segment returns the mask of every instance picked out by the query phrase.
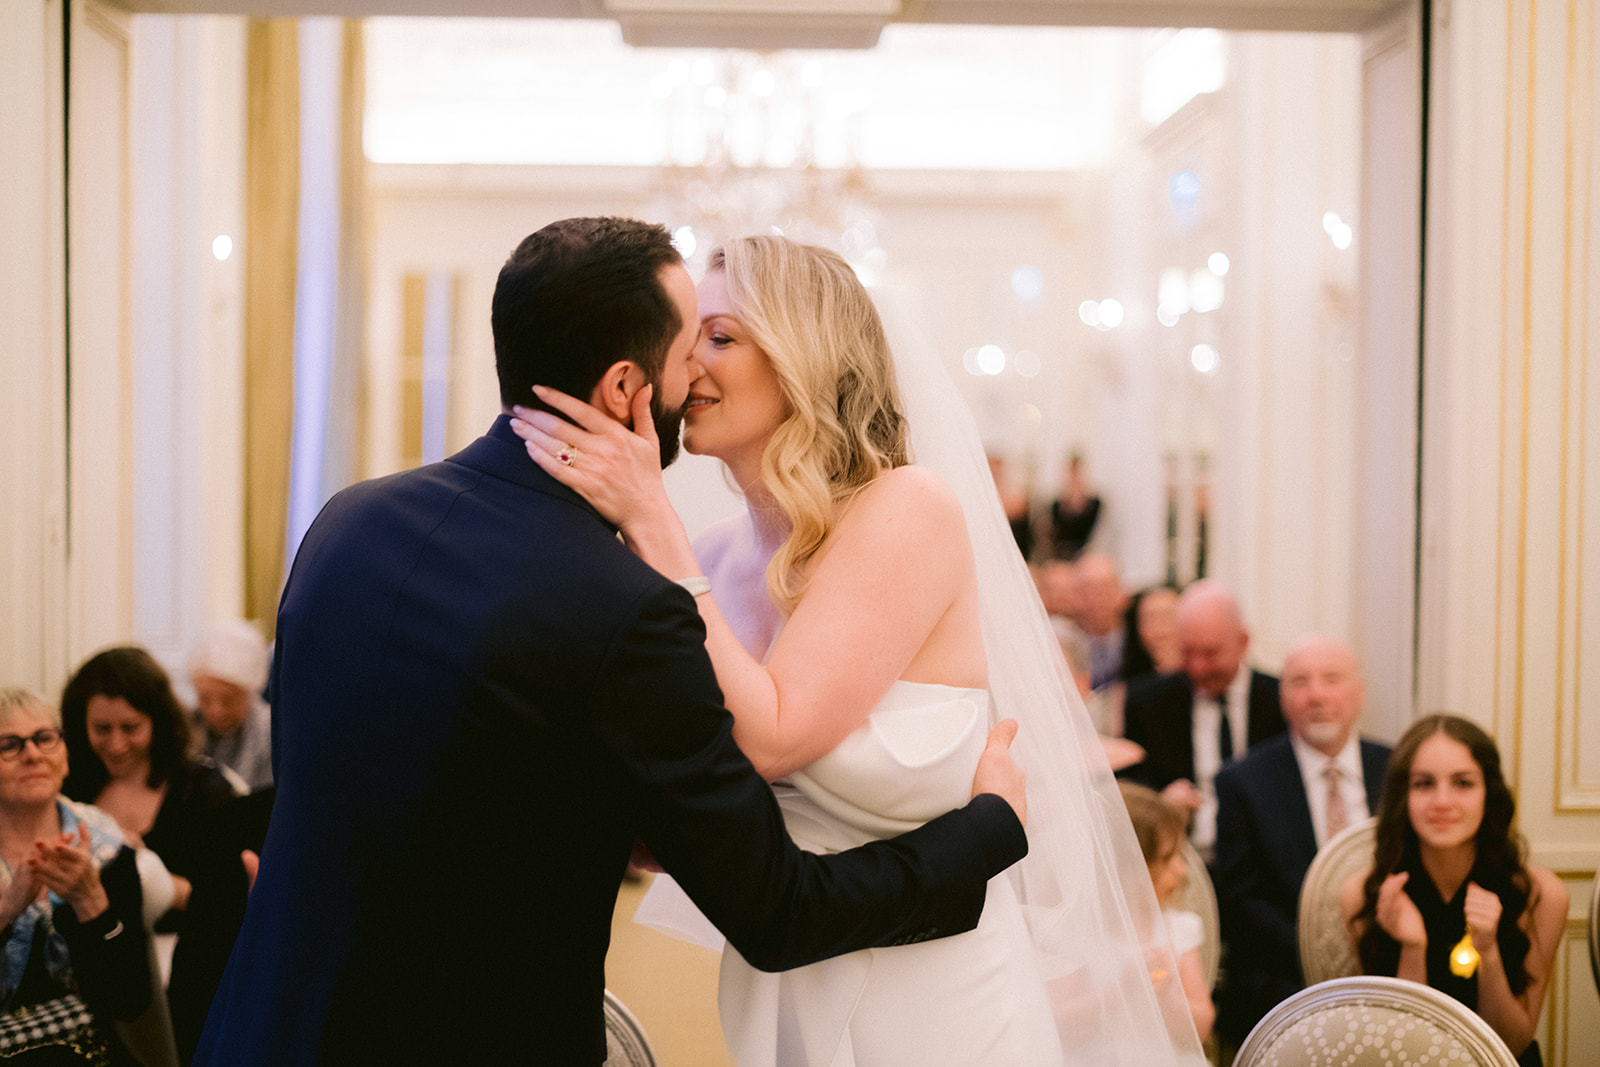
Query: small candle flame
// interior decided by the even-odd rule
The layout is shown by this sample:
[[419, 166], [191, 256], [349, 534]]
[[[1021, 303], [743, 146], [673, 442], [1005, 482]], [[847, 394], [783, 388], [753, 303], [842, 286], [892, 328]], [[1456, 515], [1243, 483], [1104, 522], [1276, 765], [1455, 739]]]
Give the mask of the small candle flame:
[[1452, 949], [1450, 955], [1450, 969], [1453, 975], [1463, 978], [1469, 978], [1473, 976], [1480, 962], [1480, 956], [1472, 942], [1470, 929]]

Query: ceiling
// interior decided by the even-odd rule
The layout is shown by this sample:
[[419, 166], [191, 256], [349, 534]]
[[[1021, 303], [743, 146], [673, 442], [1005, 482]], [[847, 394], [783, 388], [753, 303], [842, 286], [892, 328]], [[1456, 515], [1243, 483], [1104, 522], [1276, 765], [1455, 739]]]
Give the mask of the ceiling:
[[135, 12], [178, 14], [204, 13], [295, 16], [320, 14], [494, 17], [608, 18], [620, 23], [627, 43], [639, 46], [702, 46], [756, 49], [873, 47], [883, 26], [892, 22], [964, 24], [1151, 27], [1202, 26], [1240, 30], [1357, 31], [1415, 0], [112, 0]]

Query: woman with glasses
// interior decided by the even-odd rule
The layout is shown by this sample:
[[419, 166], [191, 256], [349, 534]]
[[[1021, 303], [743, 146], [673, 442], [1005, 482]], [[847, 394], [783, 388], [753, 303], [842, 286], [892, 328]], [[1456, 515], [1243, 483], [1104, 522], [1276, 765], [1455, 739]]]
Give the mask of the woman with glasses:
[[0, 688], [0, 1013], [0, 1057], [44, 1063], [134, 1063], [108, 1022], [135, 1018], [147, 1007], [151, 993], [140, 883], [134, 850], [126, 846], [114, 819], [95, 809], [60, 796], [69, 761], [56, 711], [41, 697], [25, 689]]

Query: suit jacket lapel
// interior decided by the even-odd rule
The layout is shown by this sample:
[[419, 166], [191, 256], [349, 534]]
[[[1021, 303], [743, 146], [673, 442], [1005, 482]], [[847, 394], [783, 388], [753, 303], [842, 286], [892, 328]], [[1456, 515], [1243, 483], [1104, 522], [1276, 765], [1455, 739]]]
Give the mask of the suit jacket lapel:
[[1247, 727], [1248, 736], [1247, 745], [1254, 746], [1266, 740], [1277, 732], [1273, 714], [1273, 703], [1272, 694], [1267, 689], [1264, 676], [1252, 669], [1249, 676], [1249, 685], [1247, 695], [1248, 718]]
[[1363, 741], [1360, 746], [1363, 766], [1363, 776], [1369, 812], [1377, 813], [1381, 798], [1387, 765], [1387, 752], [1375, 745]]
[[1183, 679], [1183, 684], [1175, 687], [1174, 703], [1170, 710], [1171, 730], [1176, 743], [1173, 749], [1176, 756], [1173, 769], [1179, 777], [1196, 779], [1195, 756], [1193, 736], [1194, 690], [1186, 677], [1180, 675]]
[[1270, 767], [1272, 775], [1270, 795], [1281, 800], [1286, 806], [1281, 812], [1286, 841], [1291, 852], [1283, 857], [1286, 867], [1302, 874], [1317, 850], [1313, 821], [1298, 762], [1291, 745], [1286, 742], [1272, 750]]

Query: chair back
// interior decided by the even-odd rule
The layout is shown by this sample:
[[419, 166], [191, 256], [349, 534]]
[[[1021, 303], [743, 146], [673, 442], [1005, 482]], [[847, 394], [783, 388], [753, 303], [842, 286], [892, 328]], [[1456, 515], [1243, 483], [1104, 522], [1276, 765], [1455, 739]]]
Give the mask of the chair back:
[[1220, 915], [1216, 893], [1204, 862], [1186, 836], [1181, 841], [1180, 849], [1187, 869], [1187, 877], [1183, 886], [1174, 896], [1170, 904], [1173, 908], [1192, 912], [1201, 918], [1203, 932], [1200, 955], [1203, 972], [1209, 988], [1215, 986], [1219, 975], [1221, 950]]
[[1232, 1065], [1238, 1067], [1392, 1067], [1396, 1064], [1436, 1063], [1459, 1067], [1517, 1067], [1517, 1059], [1488, 1023], [1461, 1002], [1420, 983], [1389, 977], [1362, 976], [1331, 979], [1298, 992], [1273, 1008], [1247, 1036]]
[[1591, 887], [1587, 929], [1590, 963], [1597, 990], [1600, 991], [1600, 871], [1597, 871], [1595, 879]]
[[1348, 827], [1323, 844], [1309, 867], [1299, 895], [1297, 930], [1300, 959], [1305, 982], [1309, 986], [1330, 979], [1360, 974], [1360, 964], [1352, 947], [1340, 911], [1340, 893], [1343, 885], [1351, 876], [1370, 870], [1374, 853], [1376, 819], [1369, 818]]
[[179, 1057], [166, 994], [166, 975], [159, 958], [155, 937], [150, 927], [171, 905], [174, 893], [172, 878], [157, 856], [141, 847], [136, 852], [147, 938], [147, 960], [150, 976], [150, 1003], [136, 1019], [115, 1022], [115, 1029], [124, 1046], [142, 1067], [178, 1067]]
[[634, 1016], [609, 988], [604, 995], [604, 1015], [606, 1031], [607, 1054], [603, 1067], [657, 1067], [657, 1061], [642, 1027]]

